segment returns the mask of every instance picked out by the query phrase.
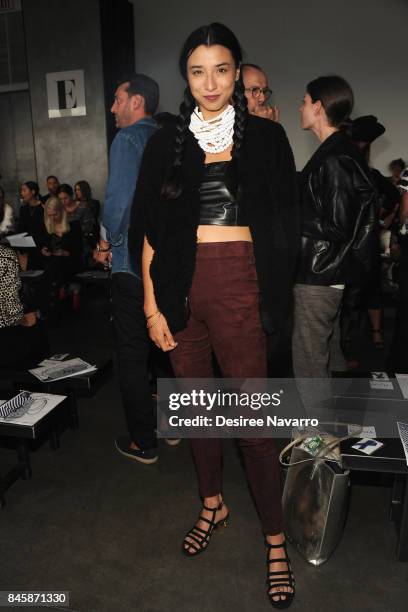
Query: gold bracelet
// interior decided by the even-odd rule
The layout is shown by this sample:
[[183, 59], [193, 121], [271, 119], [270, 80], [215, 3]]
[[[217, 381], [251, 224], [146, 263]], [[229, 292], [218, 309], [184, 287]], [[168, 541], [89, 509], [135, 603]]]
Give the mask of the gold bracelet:
[[146, 321], [147, 321], [153, 317], [160, 312], [158, 308], [157, 311], [151, 315], [150, 315], [146, 317]]
[[158, 321], [163, 313], [159, 312], [155, 314], [157, 314], [157, 317], [153, 322], [149, 323], [151, 324], [147, 323], [147, 329], [149, 329], [151, 328], [158, 323]]
[[161, 313], [159, 310], [151, 317], [150, 316], [150, 320], [154, 320], [154, 319], [159, 317]]

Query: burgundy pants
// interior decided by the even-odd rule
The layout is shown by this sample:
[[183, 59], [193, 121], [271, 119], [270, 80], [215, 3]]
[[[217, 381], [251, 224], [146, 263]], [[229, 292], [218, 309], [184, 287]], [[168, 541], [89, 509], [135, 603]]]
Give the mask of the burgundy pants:
[[[224, 378], [267, 378], [266, 343], [259, 316], [259, 294], [252, 243], [243, 241], [236, 242], [198, 243], [196, 266], [188, 301], [190, 312], [187, 328], [174, 335], [178, 345], [170, 354], [175, 376], [179, 378], [210, 378], [214, 376], [212, 364], [212, 351], [214, 351]], [[250, 438], [237, 440], [243, 456], [248, 479], [265, 534], [274, 535], [283, 531], [279, 466], [276, 447], [273, 440], [268, 438]], [[192, 439], [191, 444], [199, 481], [199, 492], [202, 497], [212, 497], [222, 492], [222, 445], [220, 439]]]

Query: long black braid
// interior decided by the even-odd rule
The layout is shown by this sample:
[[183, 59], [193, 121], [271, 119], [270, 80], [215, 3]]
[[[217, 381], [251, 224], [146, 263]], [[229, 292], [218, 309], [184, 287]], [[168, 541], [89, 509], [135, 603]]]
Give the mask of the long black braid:
[[170, 200], [175, 199], [181, 194], [183, 187], [182, 164], [185, 142], [190, 122], [191, 115], [195, 107], [195, 101], [191, 93], [189, 86], [184, 89], [184, 97], [179, 109], [179, 113], [177, 121], [177, 132], [174, 141], [173, 153], [174, 153], [173, 165], [169, 176], [163, 185], [161, 194], [162, 198]]
[[234, 92], [232, 100], [235, 111], [235, 117], [233, 139], [232, 159], [236, 159], [239, 157], [243, 142], [248, 113], [247, 108], [247, 100], [244, 93], [245, 91], [243, 82], [240, 76], [239, 81], [236, 81]]

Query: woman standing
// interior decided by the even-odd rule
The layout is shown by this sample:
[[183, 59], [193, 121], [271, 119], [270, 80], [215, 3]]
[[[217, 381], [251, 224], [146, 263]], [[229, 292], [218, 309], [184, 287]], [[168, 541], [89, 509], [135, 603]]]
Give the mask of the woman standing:
[[[308, 83], [300, 111], [302, 129], [312, 131], [321, 144], [300, 174], [300, 188], [302, 223], [302, 243], [295, 289], [295, 313], [293, 343], [294, 372], [299, 388], [304, 385], [302, 379], [312, 378], [325, 379], [330, 376], [329, 361], [344, 361], [340, 352], [339, 341], [331, 342], [346, 284], [354, 287], [354, 300], [364, 285], [375, 263], [378, 252], [377, 221], [377, 195], [371, 179], [369, 169], [361, 153], [350, 140], [346, 132], [354, 100], [350, 85], [341, 77], [335, 75], [318, 78]], [[313, 388], [320, 394], [319, 401], [330, 399], [331, 387], [323, 381]], [[308, 399], [303, 395], [304, 403], [310, 404]]]
[[[375, 348], [380, 350], [384, 349], [384, 343], [382, 325], [383, 317], [382, 273], [381, 250], [387, 250], [390, 254], [391, 228], [398, 214], [400, 194], [396, 186], [394, 185], [376, 169], [371, 166], [371, 144], [386, 131], [384, 126], [372, 114], [355, 118], [352, 123], [352, 140], [363, 154], [369, 168], [371, 179], [378, 192], [378, 224], [377, 229], [379, 238], [378, 243], [379, 250], [373, 266], [371, 277], [367, 285], [364, 305], [367, 309], [369, 319], [371, 324], [372, 338]], [[383, 245], [385, 239], [386, 246]]]
[[[280, 125], [257, 117], [248, 117], [243, 86], [240, 76], [241, 48], [234, 34], [224, 26], [216, 23], [198, 29], [188, 37], [181, 52], [179, 67], [187, 84], [177, 123], [164, 125], [148, 142], [143, 158], [133, 207], [129, 239], [130, 248], [135, 251], [141, 242], [140, 227], [144, 228], [143, 273], [147, 325], [152, 341], [164, 351], [169, 351], [176, 377], [213, 377], [211, 351], [215, 353], [224, 378], [266, 378], [265, 333], [273, 333], [287, 315], [291, 302], [292, 275], [297, 252], [298, 236], [294, 161], [286, 136]], [[273, 439], [239, 439], [249, 481], [260, 517], [268, 549], [269, 580], [268, 593], [273, 606], [280, 608], [289, 606], [294, 596], [294, 579], [286, 550], [282, 518], [279, 465]], [[191, 443], [197, 471], [203, 507], [196, 523], [186, 535], [182, 547], [184, 555], [192, 557], [206, 550], [214, 529], [228, 522], [229, 510], [222, 497], [222, 441], [213, 439], [193, 439]]]

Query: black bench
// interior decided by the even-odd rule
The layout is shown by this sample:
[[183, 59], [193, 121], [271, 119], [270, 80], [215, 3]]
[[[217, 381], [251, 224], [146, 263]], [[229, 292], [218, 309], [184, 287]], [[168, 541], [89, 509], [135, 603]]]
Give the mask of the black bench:
[[385, 445], [373, 455], [365, 455], [352, 448], [357, 440], [353, 439], [341, 442], [341, 453], [347, 467], [352, 471], [358, 471], [393, 474], [393, 480], [389, 518], [396, 526], [397, 538], [396, 556], [398, 561], [408, 561], [408, 467], [400, 439], [389, 438], [385, 439], [379, 439]]
[[369, 373], [353, 373], [353, 378], [349, 387], [342, 395], [335, 398], [337, 408], [350, 416], [347, 422], [358, 422], [352, 420], [354, 415], [364, 415], [364, 424], [375, 426], [377, 432], [382, 430], [387, 437], [378, 436], [379, 441], [383, 442], [384, 446], [371, 455], [366, 455], [351, 447], [358, 440], [350, 439], [341, 443], [341, 453], [345, 463], [351, 471], [382, 473], [390, 474], [393, 478], [389, 519], [396, 524], [397, 536], [396, 556], [399, 561], [408, 561], [408, 467], [402, 443], [398, 436], [397, 421], [407, 422], [407, 414], [408, 400], [404, 399], [396, 379], [392, 373], [388, 373], [393, 389], [371, 388], [370, 383], [371, 379]]
[[[10, 438], [14, 445], [17, 452], [17, 463], [3, 475], [0, 474], [0, 507], [5, 506], [5, 501], [4, 494], [9, 487], [20, 478], [27, 479], [31, 478], [32, 473], [29, 450], [30, 452], [29, 444], [31, 440], [37, 440], [45, 436], [50, 436], [51, 446], [54, 450], [59, 447], [58, 428], [61, 421], [65, 416], [69, 408], [68, 401], [69, 400], [65, 399], [55, 407], [37, 420], [33, 425], [24, 424], [19, 424], [12, 421], [0, 421], [0, 438]], [[9, 399], [5, 397], [1, 399]]]

